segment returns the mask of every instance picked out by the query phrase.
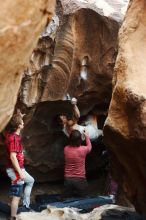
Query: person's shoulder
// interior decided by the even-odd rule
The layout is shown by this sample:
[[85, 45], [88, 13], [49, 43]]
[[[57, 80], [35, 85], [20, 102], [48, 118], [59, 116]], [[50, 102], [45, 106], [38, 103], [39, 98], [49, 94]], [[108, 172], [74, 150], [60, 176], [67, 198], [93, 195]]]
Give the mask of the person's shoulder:
[[67, 145], [63, 148], [66, 149], [70, 146]]
[[81, 151], [87, 151], [88, 148], [87, 145], [81, 145], [80, 147]]
[[86, 145], [81, 145], [80, 148], [83, 149], [87, 147]]
[[64, 147], [64, 153], [66, 153], [70, 150], [69, 149], [68, 145]]
[[16, 134], [12, 133], [6, 132], [5, 134], [5, 138], [11, 140], [13, 140], [15, 135]]
[[14, 134], [13, 133], [5, 132], [5, 135], [4, 133], [5, 137], [4, 142], [6, 145], [14, 141]]
[[64, 148], [65, 151], [71, 151], [69, 150], [73, 149], [70, 145], [66, 145]]

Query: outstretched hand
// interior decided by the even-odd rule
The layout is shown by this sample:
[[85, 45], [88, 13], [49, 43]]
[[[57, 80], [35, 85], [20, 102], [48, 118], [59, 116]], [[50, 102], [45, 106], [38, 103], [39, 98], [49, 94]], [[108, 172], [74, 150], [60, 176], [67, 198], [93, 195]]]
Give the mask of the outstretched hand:
[[77, 104], [77, 100], [74, 96], [71, 100], [71, 102], [74, 106], [75, 105]]

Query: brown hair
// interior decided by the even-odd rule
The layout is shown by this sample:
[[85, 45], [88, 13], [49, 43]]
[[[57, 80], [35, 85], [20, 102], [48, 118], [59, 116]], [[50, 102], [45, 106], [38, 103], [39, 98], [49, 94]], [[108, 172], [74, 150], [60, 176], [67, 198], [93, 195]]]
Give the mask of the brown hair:
[[6, 129], [7, 130], [11, 133], [15, 132], [18, 128], [21, 123], [22, 123], [23, 117], [25, 115], [20, 114], [22, 113], [17, 111], [17, 113], [13, 115]]
[[82, 141], [81, 133], [77, 130], [73, 130], [70, 135], [69, 142], [71, 146], [80, 146]]

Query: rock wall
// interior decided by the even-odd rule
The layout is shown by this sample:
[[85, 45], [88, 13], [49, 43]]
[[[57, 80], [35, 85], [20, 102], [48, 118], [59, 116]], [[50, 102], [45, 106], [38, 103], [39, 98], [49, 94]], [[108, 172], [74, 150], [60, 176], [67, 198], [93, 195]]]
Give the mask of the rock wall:
[[[57, 31], [55, 31], [53, 39], [49, 34], [40, 38], [37, 46], [33, 53], [30, 64], [30, 66], [26, 72], [21, 89], [21, 102], [27, 107], [33, 106], [41, 101], [50, 101], [67, 99], [67, 95], [78, 97], [80, 109], [83, 114], [85, 114], [95, 107], [94, 111], [105, 114], [107, 111], [111, 96], [112, 80], [112, 76], [113, 68], [117, 52], [117, 35], [119, 27], [118, 23], [115, 21], [101, 16], [91, 9], [83, 9], [77, 10], [80, 7], [77, 7], [74, 14], [64, 15], [60, 5], [58, 3], [57, 11], [57, 15], [59, 18], [59, 27]], [[88, 58], [87, 65], [82, 64], [84, 58]], [[51, 54], [51, 61], [49, 57]], [[86, 73], [83, 72], [85, 68]]]
[[95, 12], [89, 9], [82, 9], [78, 11], [74, 14], [73, 28], [74, 40], [75, 44], [74, 49], [74, 57], [73, 61], [71, 74], [69, 87], [67, 92], [72, 96], [79, 97], [79, 102], [80, 108], [83, 113], [87, 112], [93, 108], [98, 114], [99, 106], [106, 108], [109, 104], [111, 96], [111, 91], [113, 68], [115, 61], [117, 49], [117, 35], [119, 26], [117, 22], [101, 16]]
[[72, 66], [73, 55], [74, 41], [72, 31], [72, 16], [65, 16], [65, 18], [63, 18], [65, 21], [60, 28], [55, 39], [56, 43], [55, 49], [54, 50], [54, 54], [51, 67], [48, 70], [47, 82], [45, 86], [44, 91], [41, 98], [41, 101], [45, 101], [49, 100], [50, 101], [57, 100], [61, 99], [62, 100], [67, 90], [70, 79], [70, 75]]
[[[60, 24], [54, 38], [49, 35], [41, 37], [31, 59], [30, 66], [26, 72], [22, 85], [20, 99], [17, 105], [27, 114], [25, 118], [25, 128], [23, 134], [23, 139], [26, 150], [26, 162], [31, 174], [35, 177], [36, 181], [53, 181], [63, 178], [63, 150], [66, 139], [56, 121], [57, 115], [62, 113], [71, 114], [72, 108], [70, 102], [66, 100], [68, 96], [76, 96], [78, 99], [78, 105], [83, 116], [90, 112], [95, 115], [106, 115], [111, 96], [113, 68], [116, 56], [117, 48], [117, 35], [119, 27], [118, 23], [110, 19], [101, 16], [91, 9], [81, 9], [74, 14], [64, 15], [59, 4], [58, 15]], [[98, 150], [94, 149], [88, 162], [88, 173], [93, 171], [96, 172], [100, 163], [98, 165]], [[48, 54], [51, 54], [51, 62], [50, 62]], [[50, 47], [52, 44], [53, 50]]]
[[145, 87], [146, 69], [145, 61], [146, 55], [146, 46], [145, 42], [146, 36], [146, 4], [144, 0], [140, 1], [134, 0], [131, 3], [123, 24], [119, 33], [119, 50], [115, 68], [114, 79], [114, 85], [111, 103], [110, 105], [108, 117], [105, 124], [104, 132], [106, 141], [116, 158], [115, 176], [119, 181], [127, 196], [135, 206], [138, 211], [146, 215], [146, 189], [145, 191], [146, 174], [145, 170], [146, 164], [146, 152], [145, 148], [146, 144], [146, 85]]
[[5, 127], [12, 115], [17, 99], [19, 89], [21, 84], [21, 80], [23, 75], [23, 71], [26, 65], [28, 65], [28, 61], [33, 49], [35, 46], [39, 35], [46, 23], [47, 19], [49, 20], [54, 12], [55, 6], [55, 0], [40, 0], [36, 1], [30, 0], [25, 1], [19, 0], [11, 1], [8, 0], [1, 2], [0, 25], [0, 67], [1, 65], [0, 74], [1, 83], [0, 88], [0, 107], [1, 105], [0, 114], [0, 131]]
[[[63, 180], [64, 176], [64, 156], [63, 149], [64, 151], [64, 146], [68, 144], [68, 139], [64, 133], [63, 133], [61, 124], [60, 124], [58, 116], [63, 113], [71, 116], [73, 107], [70, 101], [63, 101], [54, 101], [39, 103], [35, 111], [31, 120], [26, 124], [25, 122], [25, 127], [23, 133], [23, 143], [25, 147], [26, 164], [29, 171], [34, 177], [38, 183], [39, 182], [54, 181]], [[98, 141], [94, 141], [92, 151], [88, 157], [86, 161], [86, 165], [87, 175], [91, 176], [95, 175], [98, 171], [98, 169], [102, 167], [105, 163], [100, 159], [101, 151], [101, 145]], [[1, 163], [3, 166], [5, 161], [1, 161]]]

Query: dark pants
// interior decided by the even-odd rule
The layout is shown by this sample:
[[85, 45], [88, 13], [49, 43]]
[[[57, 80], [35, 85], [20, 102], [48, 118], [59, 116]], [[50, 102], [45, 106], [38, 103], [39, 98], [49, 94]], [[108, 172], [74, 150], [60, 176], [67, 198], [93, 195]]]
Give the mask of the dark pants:
[[88, 186], [86, 178], [69, 177], [68, 177], [66, 179], [65, 177], [65, 181], [64, 183], [65, 187], [65, 191], [64, 196], [67, 197], [86, 197], [88, 194]]

